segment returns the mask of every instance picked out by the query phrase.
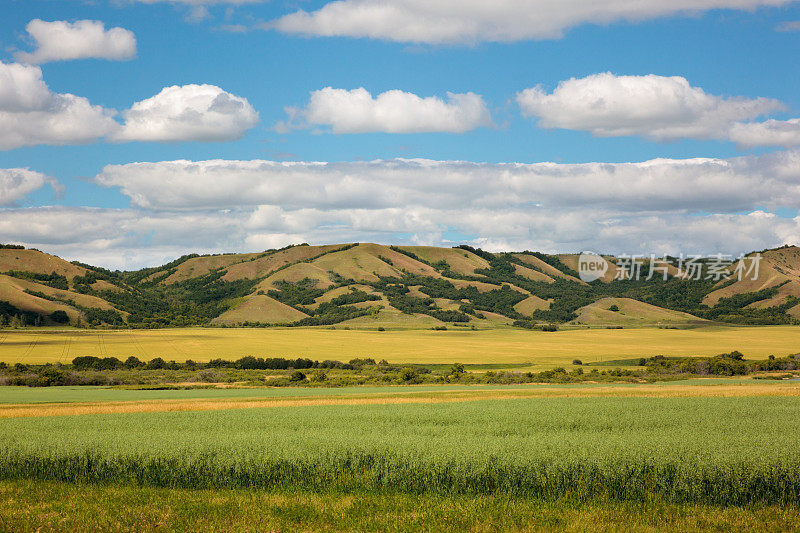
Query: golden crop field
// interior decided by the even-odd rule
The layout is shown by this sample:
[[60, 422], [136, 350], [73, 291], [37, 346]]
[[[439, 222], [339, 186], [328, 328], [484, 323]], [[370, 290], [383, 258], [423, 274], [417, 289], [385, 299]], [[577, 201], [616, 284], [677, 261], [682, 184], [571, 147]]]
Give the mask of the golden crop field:
[[[0, 419], [30, 417], [75, 416], [105, 414], [210, 411], [241, 409], [284, 409], [296, 407], [427, 404], [513, 400], [536, 398], [709, 398], [800, 397], [800, 387], [796, 382], [738, 379], [714, 380], [700, 380], [644, 384], [526, 385], [521, 386], [399, 387], [370, 388], [356, 387], [326, 391], [312, 396], [300, 390], [296, 396], [271, 394], [275, 389], [264, 388], [254, 389], [243, 388], [235, 390], [236, 395], [220, 394], [220, 389], [205, 389], [199, 397], [194, 397], [152, 398], [152, 391], [129, 391], [128, 398], [123, 400], [99, 399], [92, 401], [62, 400], [51, 402], [47, 391], [36, 390], [26, 395], [25, 403], [6, 403], [10, 396], [0, 393]], [[95, 390], [84, 392], [86, 400], [98, 396]]]
[[636, 329], [587, 329], [546, 332], [511, 329], [434, 331], [430, 330], [405, 330], [391, 331], [302, 328], [233, 329], [195, 328], [152, 330], [70, 330], [24, 329], [0, 331], [0, 361], [8, 363], [70, 362], [75, 356], [124, 357], [134, 356], [146, 361], [156, 357], [179, 361], [190, 359], [200, 362], [216, 358], [235, 359], [248, 355], [260, 357], [307, 357], [318, 360], [331, 359], [345, 361], [357, 357], [371, 357], [397, 363], [529, 363], [534, 369], [570, 364], [576, 357], [587, 363], [653, 355], [678, 356], [709, 356], [738, 349], [749, 359], [783, 356], [800, 352], [800, 326], [766, 326], [762, 327], [711, 327], [681, 330], [648, 328]]

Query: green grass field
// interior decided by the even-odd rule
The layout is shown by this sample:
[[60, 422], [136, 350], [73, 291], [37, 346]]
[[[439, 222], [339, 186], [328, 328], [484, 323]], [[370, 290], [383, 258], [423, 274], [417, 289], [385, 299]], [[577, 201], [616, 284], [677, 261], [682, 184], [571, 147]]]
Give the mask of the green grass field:
[[289, 490], [386, 492], [491, 495], [552, 499], [566, 496], [580, 500], [602, 497], [623, 501], [647, 501], [655, 497], [667, 501], [722, 505], [800, 503], [800, 464], [793, 452], [800, 443], [800, 406], [795, 397], [750, 397], [594, 398], [528, 398], [461, 402], [369, 405], [313, 405], [266, 409], [177, 412], [155, 412], [7, 418], [0, 420], [0, 439], [5, 444], [0, 459], [0, 479], [46, 479], [59, 481], [114, 483], [191, 488], [252, 488]]
[[371, 357], [397, 363], [528, 363], [536, 369], [568, 365], [577, 357], [585, 363], [655, 355], [680, 356], [710, 356], [737, 349], [752, 359], [789, 355], [800, 351], [800, 326], [766, 326], [762, 327], [709, 327], [679, 330], [648, 328], [614, 330], [610, 329], [580, 329], [546, 332], [504, 328], [475, 331], [452, 329], [448, 331], [414, 330], [353, 330], [317, 328], [220, 329], [212, 328], [195, 328], [152, 330], [121, 330], [117, 331], [25, 329], [0, 331], [0, 361], [11, 363], [69, 362], [74, 357], [87, 355], [124, 358], [134, 356], [146, 361], [159, 356], [167, 360], [183, 360], [207, 361], [214, 358], [236, 359], [248, 355], [263, 357], [308, 357], [314, 359], [348, 360], [357, 357]]
[[98, 485], [16, 480], [0, 482], [0, 531], [213, 531], [262, 532], [266, 531], [461, 532], [465, 531], [486, 532], [524, 531], [529, 532], [639, 531], [643, 532], [732, 531], [800, 531], [800, 509], [794, 505], [757, 505], [742, 507], [610, 501], [547, 501], [497, 496], [441, 495], [392, 493], [319, 493], [304, 491], [205, 490], [140, 487], [125, 485]]
[[[16, 404], [104, 402], [209, 399], [217, 400], [234, 399], [260, 399], [342, 397], [366, 397], [380, 395], [396, 396], [405, 394], [432, 395], [454, 392], [508, 391], [545, 390], [575, 389], [576, 385], [496, 385], [425, 385], [400, 387], [396, 386], [363, 386], [328, 388], [295, 387], [287, 388], [256, 387], [252, 388], [214, 388], [150, 390], [87, 386], [59, 387], [24, 387], [10, 386], [0, 387], [0, 404]], [[748, 386], [759, 386], [758, 381], [744, 380], [696, 380], [697, 385], [722, 382]], [[625, 384], [612, 384], [616, 388], [630, 389], [631, 385]], [[696, 381], [689, 381], [685, 385], [694, 385]], [[792, 386], [789, 384], [783, 383], [779, 385]]]
[[[49, 403], [64, 404], [76, 403], [129, 402], [204, 399], [214, 400], [245, 399], [336, 398], [360, 398], [382, 396], [394, 397], [403, 396], [424, 396], [433, 398], [450, 393], [475, 393], [565, 391], [565, 394], [586, 392], [601, 388], [605, 391], [616, 390], [622, 394], [626, 391], [632, 392], [645, 390], [643, 386], [626, 383], [610, 383], [595, 387], [580, 384], [466, 385], [362, 386], [327, 388], [294, 387], [288, 388], [256, 387], [252, 388], [208, 388], [186, 389], [135, 389], [89, 386], [53, 387], [26, 387], [8, 386], [0, 387], [0, 405], [32, 405]], [[790, 381], [768, 382], [744, 378], [706, 378], [648, 384], [648, 391], [674, 390], [678, 387], [689, 395], [701, 396], [705, 390], [743, 390], [743, 395], [760, 395], [754, 390], [768, 390], [774, 395], [786, 395], [784, 391], [800, 390], [798, 383]]]
[[[336, 388], [224, 388], [181, 390], [136, 390], [102, 387], [0, 388], [0, 530], [166, 530], [474, 531], [627, 530], [659, 531], [726, 530], [797, 530], [800, 517], [800, 419], [800, 382], [756, 380], [742, 377], [639, 384], [616, 383], [500, 385], [372, 386]], [[689, 329], [566, 330], [550, 333], [510, 329], [471, 331], [392, 330], [388, 331], [310, 328], [126, 330], [0, 330], [0, 360], [7, 362], [68, 362], [77, 355], [206, 360], [250, 355], [348, 360], [355, 357], [384, 358], [394, 363], [519, 365], [514, 370], [570, 365], [573, 359], [619, 366], [638, 356], [707, 356], [738, 349], [751, 359], [798, 352], [800, 327], [708, 328]]]
[[364, 531], [586, 531], [797, 530], [800, 516], [800, 463], [795, 452], [800, 442], [800, 382], [718, 378], [649, 384], [589, 384], [369, 387], [329, 389], [270, 389], [136, 390], [95, 387], [0, 387], [0, 530], [79, 530]]

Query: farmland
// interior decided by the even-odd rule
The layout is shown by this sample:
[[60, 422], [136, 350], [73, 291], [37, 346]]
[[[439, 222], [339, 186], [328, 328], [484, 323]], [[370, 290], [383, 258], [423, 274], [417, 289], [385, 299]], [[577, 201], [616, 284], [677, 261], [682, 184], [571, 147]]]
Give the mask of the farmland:
[[[509, 328], [432, 330], [319, 327], [121, 329], [27, 328], [0, 330], [0, 355], [6, 379], [15, 376], [14, 363], [31, 365], [34, 378], [49, 367], [71, 375], [131, 376], [125, 386], [0, 386], [0, 528], [112, 530], [126, 529], [347, 530], [615, 530], [620, 523], [640, 530], [793, 530], [800, 519], [800, 463], [793, 451], [800, 445], [800, 383], [793, 372], [756, 370], [734, 377], [658, 374], [660, 366], [633, 366], [637, 357], [670, 356], [711, 357], [733, 350], [743, 351], [750, 369], [798, 352], [800, 326], [707, 326], [684, 329], [632, 328], [563, 328], [553, 332]], [[302, 383], [287, 383], [292, 371], [243, 366], [236, 358], [250, 356], [342, 361], [362, 357], [391, 360], [392, 365], [370, 364], [350, 370], [309, 368]], [[178, 368], [81, 369], [72, 362], [77, 357], [195, 360]], [[518, 383], [512, 379], [532, 372], [557, 372], [553, 381]], [[406, 383], [394, 364], [431, 369]], [[205, 384], [194, 379], [204, 371], [228, 378]], [[203, 361], [227, 357], [229, 366], [203, 367]], [[464, 363], [465, 375], [449, 376], [453, 363]], [[359, 376], [369, 377], [368, 385], [346, 386]], [[311, 373], [328, 372], [326, 382], [313, 381]], [[629, 368], [632, 374], [611, 373], [613, 368]]]
[[37, 328], [0, 330], [0, 361], [8, 363], [66, 363], [77, 356], [86, 356], [151, 359], [207, 361], [219, 357], [233, 359], [249, 355], [346, 360], [357, 357], [372, 357], [398, 363], [528, 364], [535, 369], [566, 365], [577, 357], [588, 363], [655, 355], [678, 356], [710, 356], [737, 349], [752, 358], [765, 358], [770, 355], [783, 356], [796, 353], [800, 346], [800, 326], [726, 327], [720, 326], [688, 329], [565, 329], [554, 332], [529, 331], [513, 328], [498, 328], [475, 331], [455, 328], [445, 331], [400, 329], [396, 330], [304, 328], [183, 328], [156, 330], [93, 330]]
[[620, 500], [645, 500], [655, 495], [669, 501], [733, 505], [756, 502], [800, 502], [800, 464], [785, 452], [800, 445], [800, 407], [795, 396], [768, 395], [743, 397], [570, 397], [506, 398], [469, 401], [343, 405], [328, 405], [320, 401], [271, 409], [238, 409], [5, 418], [0, 423], [0, 431], [5, 447], [0, 463], [0, 476], [7, 479], [32, 477], [65, 481], [124, 482], [147, 485], [192, 488], [233, 488], [240, 487], [381, 492], [504, 494], [548, 499], [569, 493], [580, 500], [601, 495]]
[[253, 532], [274, 531], [478, 531], [619, 531], [621, 523], [629, 530], [652, 532], [673, 531], [698, 531], [711, 527], [726, 531], [797, 531], [800, 520], [800, 510], [793, 505], [774, 506], [721, 507], [708, 505], [603, 501], [588, 502], [535, 500], [494, 496], [444, 495], [389, 493], [317, 493], [309, 491], [255, 491], [246, 489], [208, 490], [63, 483], [37, 480], [0, 482], [0, 528], [33, 531], [115, 531], [122, 530], [153, 531], [183, 531], [188, 530]]
[[[178, 529], [173, 512], [191, 524], [237, 523], [252, 515], [251, 523], [290, 529], [396, 529], [391, 523], [404, 524], [409, 531], [438, 523], [437, 529], [484, 528], [495, 522], [502, 529], [610, 527], [619, 518], [643, 528], [696, 528], [711, 523], [724, 527], [787, 529], [800, 501], [800, 466], [793, 452], [800, 443], [800, 382], [758, 382], [746, 379], [715, 379], [641, 385], [591, 385], [384, 387], [334, 389], [253, 389], [170, 391], [132, 391], [87, 387], [61, 390], [6, 387], [0, 391], [0, 438], [4, 443], [0, 467], [0, 523], [56, 524], [70, 504], [69, 521], [82, 516], [97, 529], [134, 523], [142, 528], [162, 522]], [[125, 515], [99, 513], [97, 502], [133, 501]], [[386, 518], [359, 519], [367, 506], [384, 511]], [[425, 505], [441, 513], [415, 514], [414, 505]], [[76, 493], [97, 494], [97, 499], [75, 503]], [[185, 402], [189, 409], [171, 410], [175, 402]], [[10, 417], [9, 410], [29, 409]]]

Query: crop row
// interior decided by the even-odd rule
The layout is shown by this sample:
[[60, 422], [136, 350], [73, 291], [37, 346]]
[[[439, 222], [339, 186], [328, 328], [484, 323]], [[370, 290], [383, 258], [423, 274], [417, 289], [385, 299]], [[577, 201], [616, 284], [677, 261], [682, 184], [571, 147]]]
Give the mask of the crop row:
[[35, 479], [85, 483], [125, 483], [150, 486], [190, 488], [259, 488], [300, 489], [322, 491], [357, 491], [488, 495], [497, 494], [548, 499], [568, 498], [586, 500], [593, 498], [644, 501], [656, 498], [667, 501], [730, 505], [757, 503], [800, 503], [800, 461], [758, 466], [744, 461], [734, 464], [688, 468], [684, 464], [647, 462], [595, 465], [579, 463], [552, 465], [544, 461], [525, 465], [504, 463], [492, 458], [482, 463], [428, 462], [390, 455], [351, 454], [314, 460], [275, 460], [265, 459], [235, 462], [208, 456], [186, 460], [164, 457], [123, 456], [109, 457], [87, 453], [75, 455], [5, 455], [0, 460], [0, 479]]

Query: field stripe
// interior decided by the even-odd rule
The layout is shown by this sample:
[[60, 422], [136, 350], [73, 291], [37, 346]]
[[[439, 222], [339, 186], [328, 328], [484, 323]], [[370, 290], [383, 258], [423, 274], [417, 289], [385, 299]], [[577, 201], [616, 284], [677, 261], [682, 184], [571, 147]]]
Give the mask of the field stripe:
[[513, 390], [494, 389], [475, 391], [410, 392], [367, 395], [275, 398], [271, 399], [258, 398], [191, 399], [91, 402], [24, 404], [8, 404], [0, 406], [0, 418], [38, 417], [151, 412], [193, 411], [312, 406], [330, 406], [437, 403], [491, 400], [508, 400], [530, 398], [552, 398], [631, 397], [654, 398], [685, 397], [715, 397], [800, 396], [800, 385], [775, 384], [690, 386], [686, 385], [648, 385], [627, 387], [597, 386], [562, 388], [554, 387]]

